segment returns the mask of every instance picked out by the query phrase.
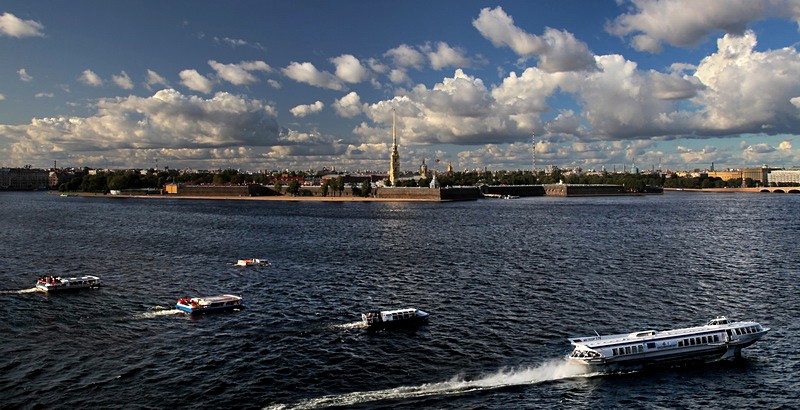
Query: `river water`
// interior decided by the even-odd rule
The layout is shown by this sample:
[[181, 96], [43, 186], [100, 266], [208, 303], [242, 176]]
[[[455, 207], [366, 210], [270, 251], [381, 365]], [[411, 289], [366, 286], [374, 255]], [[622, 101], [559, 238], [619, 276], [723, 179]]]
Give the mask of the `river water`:
[[[0, 192], [0, 408], [317, 408], [340, 405], [352, 408], [700, 408], [791, 408], [800, 403], [800, 320], [800, 253], [797, 249], [800, 196], [788, 194], [709, 194], [670, 192], [660, 196], [572, 198], [531, 198], [444, 203], [345, 203], [91, 198]], [[595, 374], [562, 360], [570, 349], [566, 337], [701, 325], [717, 315], [757, 321], [773, 330], [733, 362]], [[418, 307], [432, 314], [428, 323], [415, 329], [372, 332], [358, 326], [361, 312], [374, 308]], [[247, 310], [196, 317], [175, 313], [174, 304], [179, 297], [223, 294], [243, 295]], [[47, 294], [31, 289], [41, 274], [101, 276], [104, 287], [67, 294]], [[270, 259], [271, 268], [238, 269], [226, 263], [253, 257]]]

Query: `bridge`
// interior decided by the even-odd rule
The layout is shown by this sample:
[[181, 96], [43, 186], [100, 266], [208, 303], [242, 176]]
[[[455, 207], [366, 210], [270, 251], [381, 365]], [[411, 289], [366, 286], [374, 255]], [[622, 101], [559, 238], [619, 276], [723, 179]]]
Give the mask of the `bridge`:
[[684, 188], [664, 188], [665, 191], [678, 191], [701, 192], [724, 193], [733, 193], [737, 192], [754, 193], [790, 193], [795, 194], [800, 193], [800, 187], [759, 187], [755, 188], [706, 188], [702, 189]]

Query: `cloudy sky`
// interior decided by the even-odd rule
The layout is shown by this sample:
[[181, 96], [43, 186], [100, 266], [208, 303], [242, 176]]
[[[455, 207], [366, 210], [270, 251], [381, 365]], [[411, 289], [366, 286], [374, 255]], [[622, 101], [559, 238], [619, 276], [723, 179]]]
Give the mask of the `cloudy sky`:
[[7, 0], [0, 4], [0, 166], [87, 166], [100, 168], [151, 167], [210, 169], [322, 169], [387, 171], [393, 108], [396, 112], [402, 170], [416, 169], [424, 158], [434, 168], [451, 162], [456, 169], [531, 169], [534, 137], [537, 168], [554, 165], [610, 170], [634, 163], [641, 168], [683, 169], [766, 165], [791, 167], [799, 164], [800, 101], [799, 0], [697, 0], [497, 1], [231, 1], [49, 1]]

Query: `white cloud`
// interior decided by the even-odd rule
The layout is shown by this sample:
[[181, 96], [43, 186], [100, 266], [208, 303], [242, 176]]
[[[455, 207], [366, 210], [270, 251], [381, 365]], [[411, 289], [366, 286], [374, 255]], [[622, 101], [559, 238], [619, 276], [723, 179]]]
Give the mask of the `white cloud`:
[[183, 85], [192, 90], [202, 92], [208, 94], [213, 90], [213, 82], [193, 69], [186, 69], [179, 73]]
[[147, 68], [145, 80], [145, 86], [149, 91], [155, 86], [159, 85], [164, 86], [168, 86], [169, 84], [167, 80], [156, 72]]
[[25, 68], [20, 68], [17, 72], [18, 75], [20, 80], [24, 82], [29, 82], [33, 80], [33, 77], [31, 76], [27, 73]]
[[348, 83], [359, 83], [369, 79], [370, 75], [369, 71], [365, 68], [357, 58], [349, 54], [345, 54], [338, 57], [332, 58], [330, 61], [336, 66], [335, 75], [340, 79]]
[[593, 54], [589, 50], [585, 43], [577, 40], [571, 33], [550, 28], [546, 28], [543, 36], [531, 35], [515, 25], [513, 19], [499, 6], [494, 9], [486, 8], [482, 9], [477, 19], [473, 21], [473, 26], [496, 47], [507, 46], [524, 59], [537, 55], [539, 59], [539, 67], [548, 72], [596, 70]]
[[319, 113], [324, 108], [324, 104], [320, 101], [316, 101], [315, 103], [306, 105], [299, 105], [289, 110], [296, 117], [304, 117], [311, 114]]
[[389, 76], [388, 76], [391, 82], [396, 84], [411, 83], [411, 79], [407, 73], [404, 69], [392, 69], [390, 72]]
[[23, 20], [8, 12], [4, 12], [0, 17], [0, 35], [18, 38], [27, 37], [44, 37], [44, 26], [39, 22], [32, 20]]
[[282, 85], [277, 81], [273, 79], [269, 79], [268, 81], [267, 79], [267, 84], [269, 84], [272, 88], [277, 89], [281, 89], [282, 87]]
[[6, 97], [2, 94], [0, 94], [0, 101], [2, 101], [6, 99]]
[[257, 82], [258, 80], [251, 72], [256, 71], [271, 72], [272, 68], [263, 61], [243, 61], [238, 64], [223, 64], [213, 60], [209, 60], [208, 63], [216, 72], [219, 77], [235, 85], [245, 85]]
[[450, 47], [446, 42], [437, 42], [435, 50], [429, 46], [425, 47], [426, 54], [433, 69], [438, 70], [448, 67], [453, 67], [464, 68], [470, 65], [470, 60], [465, 55], [464, 50]]
[[393, 49], [388, 50], [384, 55], [385, 56], [391, 58], [395, 67], [403, 68], [408, 67], [419, 69], [421, 69], [425, 63], [425, 59], [424, 55], [412, 47], [402, 43], [401, 45]]
[[55, 94], [51, 93], [40, 92], [40, 93], [35, 94], [35, 97], [38, 98], [53, 98]]
[[705, 87], [693, 101], [702, 107], [702, 117], [697, 126], [709, 133], [731, 134], [740, 132], [795, 133], [800, 126], [800, 114], [792, 100], [800, 94], [800, 83], [796, 82], [800, 75], [800, 55], [793, 47], [761, 52], [755, 50], [756, 38], [754, 33], [748, 32], [741, 36], [726, 35], [718, 41], [718, 51], [702, 60], [695, 74]]
[[290, 65], [282, 69], [283, 74], [292, 79], [298, 82], [304, 83], [315, 86], [335, 90], [343, 90], [344, 86], [338, 78], [327, 72], [317, 70], [313, 64], [308, 62], [303, 63], [291, 62]]
[[98, 100], [95, 114], [88, 117], [71, 117], [33, 118], [29, 124], [17, 125], [0, 125], [0, 133], [13, 141], [10, 151], [15, 158], [45, 159], [59, 153], [75, 158], [94, 157], [114, 158], [115, 162], [130, 163], [130, 158], [142, 152], [163, 151], [165, 155], [181, 156], [188, 153], [211, 156], [235, 152], [242, 146], [257, 147], [283, 143], [274, 108], [259, 101], [220, 92], [210, 99], [184, 95], [174, 89], [164, 89], [149, 97], [131, 96]]
[[87, 69], [88, 70], [84, 70], [79, 78], [80, 81], [87, 85], [98, 87], [103, 84], [103, 80], [95, 73], [91, 70]]
[[120, 75], [112, 75], [112, 80], [115, 84], [121, 88], [126, 90], [130, 90], [134, 88], [133, 83], [128, 75], [125, 71], [121, 71]]
[[795, 0], [775, 0], [763, 1], [741, 0], [705, 0], [700, 2], [693, 0], [629, 0], [635, 12], [623, 14], [607, 25], [606, 29], [609, 33], [623, 37], [636, 33], [630, 42], [638, 51], [658, 52], [662, 50], [662, 42], [675, 46], [690, 46], [698, 43], [714, 32], [722, 31], [729, 34], [742, 35], [749, 24], [771, 17], [778, 17], [800, 21], [800, 4]]
[[355, 92], [351, 92], [333, 103], [333, 107], [337, 113], [339, 115], [346, 118], [352, 118], [362, 113], [362, 103], [359, 95]]

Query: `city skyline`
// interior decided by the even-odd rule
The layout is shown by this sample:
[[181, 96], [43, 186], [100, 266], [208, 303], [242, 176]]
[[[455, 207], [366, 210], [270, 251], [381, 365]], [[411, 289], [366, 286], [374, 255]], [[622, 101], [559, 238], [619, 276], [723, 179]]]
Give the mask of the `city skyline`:
[[48, 167], [56, 161], [63, 166], [109, 168], [150, 168], [156, 163], [173, 168], [220, 169], [389, 169], [394, 111], [403, 171], [438, 160], [457, 169], [530, 169], [534, 133], [537, 168], [549, 165], [590, 169], [628, 165], [681, 169], [761, 166], [792, 166], [800, 163], [794, 140], [800, 125], [800, 67], [797, 1], [652, 1], [648, 0], [589, 2], [399, 2], [219, 2], [207, 1], [139, 2], [26, 2], [11, 0], [0, 8], [0, 117], [0, 167]]

